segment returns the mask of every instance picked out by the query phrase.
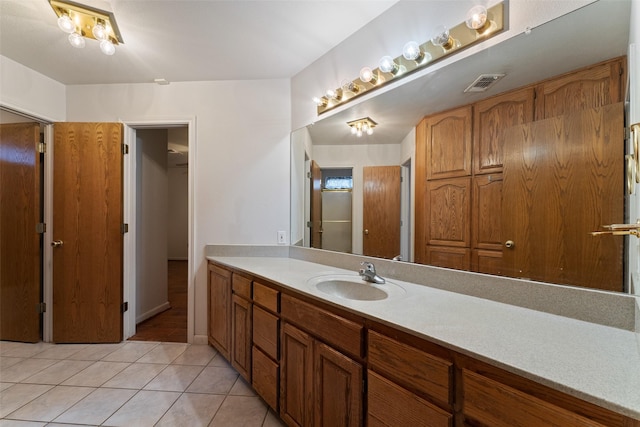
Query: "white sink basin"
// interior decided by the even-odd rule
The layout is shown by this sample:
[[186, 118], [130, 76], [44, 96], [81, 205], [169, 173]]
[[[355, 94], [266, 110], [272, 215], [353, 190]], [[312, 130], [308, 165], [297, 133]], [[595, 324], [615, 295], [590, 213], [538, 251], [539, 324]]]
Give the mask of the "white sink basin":
[[359, 275], [339, 275], [325, 275], [313, 277], [307, 281], [309, 286], [316, 289], [321, 292], [347, 300], [370, 301], [384, 300], [393, 297], [401, 296], [405, 294], [405, 290], [397, 284], [388, 281], [384, 284], [375, 284], [362, 280]]

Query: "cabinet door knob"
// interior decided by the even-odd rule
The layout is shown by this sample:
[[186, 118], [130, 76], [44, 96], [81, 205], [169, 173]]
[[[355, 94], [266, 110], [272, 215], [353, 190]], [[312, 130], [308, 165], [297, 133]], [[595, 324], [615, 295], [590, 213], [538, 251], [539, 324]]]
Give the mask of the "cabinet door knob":
[[63, 241], [59, 240], [55, 240], [51, 242], [51, 246], [55, 248], [59, 247], [63, 245]]
[[513, 248], [515, 246], [515, 242], [511, 240], [507, 240], [505, 243], [505, 247], [508, 248]]

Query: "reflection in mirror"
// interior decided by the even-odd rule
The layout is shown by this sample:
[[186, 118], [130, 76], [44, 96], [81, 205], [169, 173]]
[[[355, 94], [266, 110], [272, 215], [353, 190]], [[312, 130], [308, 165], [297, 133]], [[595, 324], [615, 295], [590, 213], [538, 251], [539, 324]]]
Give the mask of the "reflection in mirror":
[[[584, 237], [606, 221], [625, 222], [623, 181], [598, 188], [591, 176], [573, 172], [582, 169], [569, 163], [557, 170], [544, 168], [528, 178], [538, 182], [540, 178], [565, 171], [570, 174], [568, 188], [577, 188], [577, 194], [586, 194], [587, 214], [578, 215], [569, 209], [557, 223], [548, 223], [540, 215], [545, 209], [528, 209], [528, 222], [540, 224], [548, 232], [543, 246], [537, 229], [532, 228], [514, 238], [496, 233], [483, 242], [477, 236], [492, 234], [485, 229], [472, 229], [472, 220], [477, 217], [477, 197], [482, 182], [500, 183], [500, 190], [485, 208], [499, 204], [492, 221], [484, 221], [500, 229], [521, 222], [528, 203], [552, 211], [556, 205], [531, 199], [551, 190], [514, 190], [514, 162], [507, 164], [501, 151], [507, 134], [519, 133], [508, 126], [510, 109], [502, 110], [492, 118], [495, 134], [480, 128], [478, 122], [480, 101], [528, 87], [535, 100], [527, 110], [530, 117], [514, 124], [532, 122], [537, 126], [545, 120], [590, 108], [624, 102], [626, 82], [624, 60], [620, 63], [621, 77], [615, 65], [608, 66], [611, 80], [593, 84], [591, 94], [601, 91], [612, 98], [601, 104], [586, 101], [580, 105], [562, 106], [563, 99], [590, 99], [590, 93], [565, 92], [554, 98], [551, 82], [543, 87], [535, 84], [626, 55], [629, 34], [628, 20], [631, 2], [600, 0], [533, 29], [530, 33], [520, 34], [347, 109], [323, 118], [306, 128], [293, 132], [291, 140], [292, 156], [291, 236], [294, 244], [311, 246], [313, 225], [310, 220], [311, 166], [313, 161], [322, 169], [348, 168], [353, 171], [351, 253], [390, 258], [401, 256], [401, 260], [541, 281], [623, 291], [625, 287], [623, 237], [602, 239], [594, 245], [607, 247], [588, 262], [585, 248], [578, 262], [566, 261], [567, 253], [594, 244]], [[453, 111], [465, 106], [469, 107], [468, 141], [439, 145], [422, 132], [441, 131], [424, 123], [423, 118]], [[392, 238], [388, 231], [380, 241], [393, 242], [393, 249], [370, 248], [368, 243], [378, 237], [377, 226], [395, 215], [401, 225]], [[350, 133], [346, 122], [368, 115], [378, 123], [375, 134], [358, 138]], [[463, 158], [465, 152], [469, 157], [463, 173], [443, 171], [439, 176], [432, 156]], [[480, 74], [500, 73], [506, 76], [485, 92], [463, 92]], [[624, 160], [624, 136], [604, 148], [616, 151], [604, 174], [615, 173]], [[470, 213], [456, 223], [446, 197], [464, 197]], [[391, 189], [382, 189], [382, 183], [393, 185], [393, 174], [368, 181], [371, 171], [397, 169], [405, 179]], [[515, 206], [517, 215], [509, 215], [505, 207], [502, 185], [509, 185], [509, 206]], [[457, 226], [467, 229], [460, 242], [446, 233]], [[493, 164], [484, 164], [481, 149], [486, 149], [499, 160]], [[487, 145], [477, 145], [482, 131], [490, 133]], [[606, 203], [615, 203], [615, 215], [605, 216]], [[441, 222], [440, 237], [432, 226], [434, 218]], [[550, 247], [566, 250], [546, 258]], [[599, 196], [608, 192], [615, 192], [614, 202]], [[614, 266], [608, 278], [604, 273], [605, 264]], [[371, 188], [378, 195], [367, 205]], [[384, 205], [388, 210], [380, 214], [373, 208]], [[519, 240], [510, 248], [504, 246], [507, 240]], [[528, 245], [530, 249], [523, 258], [521, 249]], [[540, 274], [536, 266], [553, 272]], [[321, 219], [315, 230], [322, 231]], [[527, 191], [529, 199], [519, 197]], [[581, 74], [576, 78], [592, 79]], [[534, 62], [530, 52], [536, 52]], [[454, 188], [464, 188], [458, 194]]]

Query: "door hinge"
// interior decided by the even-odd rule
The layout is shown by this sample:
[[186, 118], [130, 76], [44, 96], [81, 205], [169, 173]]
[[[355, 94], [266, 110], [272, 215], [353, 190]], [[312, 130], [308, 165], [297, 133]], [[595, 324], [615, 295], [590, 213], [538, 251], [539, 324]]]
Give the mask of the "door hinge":
[[306, 176], [307, 178], [311, 178], [311, 172], [306, 172]]
[[121, 312], [124, 313], [128, 311], [128, 302], [124, 302], [123, 304], [122, 302], [121, 308]]
[[37, 309], [39, 314], [42, 314], [46, 312], [46, 303], [42, 302], [38, 304]]
[[39, 223], [37, 224], [36, 225], [36, 233], [40, 234], [44, 234], [46, 231], [46, 223]]
[[129, 229], [128, 231], [128, 225], [129, 224], [125, 223], [121, 225], [121, 233], [123, 234], [128, 233]]
[[306, 226], [309, 228], [313, 228], [312, 223], [311, 221], [307, 221]]
[[46, 153], [46, 144], [42, 142], [41, 142], [37, 144], [37, 150], [38, 152], [43, 154]]
[[125, 154], [129, 154], [129, 148], [128, 144], [122, 144], [122, 152], [123, 156]]

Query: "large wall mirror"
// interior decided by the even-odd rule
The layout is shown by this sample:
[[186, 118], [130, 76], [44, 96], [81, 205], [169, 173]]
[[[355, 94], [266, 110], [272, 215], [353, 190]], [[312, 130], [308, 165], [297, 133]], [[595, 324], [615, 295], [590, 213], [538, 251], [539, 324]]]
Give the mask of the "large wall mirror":
[[[626, 55], [629, 41], [629, 21], [631, 1], [612, 1], [600, 0], [450, 64], [340, 112], [319, 118], [314, 124], [293, 132], [291, 139], [292, 180], [291, 185], [291, 243], [296, 245], [434, 265], [439, 262], [425, 262], [427, 255], [422, 241], [416, 243], [416, 233], [425, 234], [423, 220], [425, 213], [423, 193], [432, 187], [425, 187], [423, 164], [417, 158], [425, 154], [416, 145], [416, 132], [420, 138], [422, 118], [466, 106], [476, 105], [481, 101], [596, 64]], [[626, 77], [619, 105], [622, 121], [615, 125], [621, 136], [614, 147], [620, 192], [613, 199], [620, 214], [618, 221], [629, 222], [625, 204], [624, 164], [625, 160], [624, 121]], [[607, 241], [615, 241], [605, 262], [616, 264], [615, 282], [600, 289], [625, 291], [624, 266], [624, 236], [609, 237]], [[565, 271], [559, 275], [542, 276], [505, 269], [497, 274], [555, 283], [592, 287], [599, 287]], [[378, 123], [372, 135], [353, 136], [347, 123], [367, 116]], [[464, 92], [481, 75], [496, 73], [505, 75], [485, 92]], [[573, 235], [564, 231], [560, 239], [545, 244], [561, 247], [583, 241], [586, 231], [578, 228]], [[453, 246], [451, 254], [466, 253], [465, 257], [477, 256], [477, 251], [457, 252]], [[609, 207], [590, 204], [593, 213]], [[496, 253], [504, 253], [506, 237], [502, 236], [501, 246]], [[483, 174], [489, 182], [502, 174]], [[491, 269], [461, 268], [491, 274]], [[527, 260], [530, 264], [550, 262], [548, 260]], [[327, 181], [338, 187], [327, 188]], [[335, 233], [344, 237], [336, 242]], [[469, 181], [476, 176], [470, 171]], [[323, 240], [323, 233], [332, 234]], [[550, 229], [558, 224], [547, 224]], [[573, 167], [567, 162], [567, 171]], [[533, 252], [526, 257], [538, 256]]]

